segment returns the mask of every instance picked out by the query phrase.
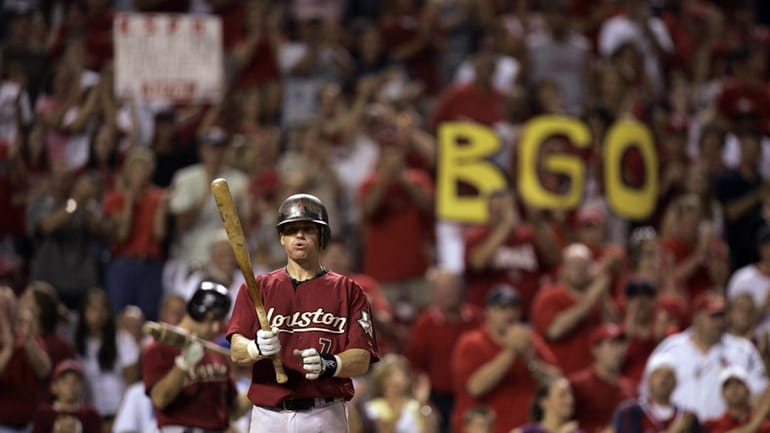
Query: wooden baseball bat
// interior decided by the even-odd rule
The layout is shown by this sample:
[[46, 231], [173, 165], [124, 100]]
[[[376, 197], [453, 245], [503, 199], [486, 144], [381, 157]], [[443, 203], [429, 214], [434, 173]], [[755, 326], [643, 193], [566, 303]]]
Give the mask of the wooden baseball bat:
[[[231, 195], [227, 181], [222, 178], [217, 178], [211, 182], [211, 189], [236, 259], [244, 278], [254, 307], [256, 311], [261, 329], [270, 331], [270, 329], [266, 314], [253, 271], [250, 257], [239, 217]], [[288, 378], [278, 355], [274, 355], [272, 361], [276, 375], [276, 381], [281, 384], [286, 382]]]
[[213, 343], [190, 334], [184, 329], [165, 323], [161, 323], [149, 321], [143, 325], [142, 329], [144, 333], [153, 337], [156, 341], [178, 347], [183, 348], [189, 341], [200, 341], [205, 349], [218, 353], [229, 358], [230, 354], [229, 350]]

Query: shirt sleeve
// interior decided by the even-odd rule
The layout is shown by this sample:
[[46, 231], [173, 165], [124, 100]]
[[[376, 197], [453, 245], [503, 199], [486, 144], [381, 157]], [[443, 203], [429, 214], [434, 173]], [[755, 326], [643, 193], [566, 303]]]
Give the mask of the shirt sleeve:
[[164, 350], [157, 344], [153, 344], [143, 353], [142, 362], [142, 375], [145, 387], [145, 393], [149, 396], [154, 385], [158, 382], [173, 368], [175, 355], [173, 351]]
[[140, 430], [138, 423], [139, 416], [136, 403], [135, 394], [129, 389], [126, 393], [120, 407], [119, 407], [113, 426], [113, 433], [120, 433], [139, 432]]
[[348, 318], [349, 328], [347, 343], [345, 349], [357, 348], [366, 350], [370, 352], [372, 362], [376, 362], [379, 358], [376, 336], [371, 308], [363, 291], [358, 284], [350, 280], [350, 283], [353, 285], [350, 297], [350, 317]]
[[466, 334], [461, 336], [456, 345], [451, 358], [455, 393], [460, 393], [462, 388], [467, 384], [470, 378], [477, 369], [486, 361], [480, 358], [473, 344], [472, 334]]
[[532, 319], [535, 331], [546, 339], [547, 337], [547, 332], [550, 325], [558, 314], [562, 309], [561, 304], [553, 293], [554, 288], [547, 288], [540, 292], [536, 298], [532, 308]]
[[763, 392], [768, 387], [768, 380], [764, 365], [760, 355], [752, 343], [745, 341], [749, 351], [748, 365], [746, 369], [749, 375], [748, 383], [753, 395], [757, 395]]
[[[253, 339], [259, 328], [257, 317], [246, 284], [242, 284], [238, 292], [233, 309], [231, 318], [228, 327], [226, 335], [227, 340], [231, 341], [232, 335], [237, 333], [249, 338]], [[259, 284], [259, 277], [256, 282]]]

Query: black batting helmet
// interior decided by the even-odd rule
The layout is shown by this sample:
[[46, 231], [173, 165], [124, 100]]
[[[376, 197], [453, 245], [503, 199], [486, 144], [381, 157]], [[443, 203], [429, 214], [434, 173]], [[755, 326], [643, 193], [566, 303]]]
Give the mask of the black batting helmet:
[[209, 281], [202, 281], [197, 289], [187, 304], [187, 312], [195, 321], [200, 322], [204, 321], [210, 314], [216, 319], [224, 319], [228, 313], [231, 305], [231, 300], [228, 289], [224, 285]]
[[278, 214], [278, 221], [276, 226], [279, 234], [281, 233], [283, 225], [289, 223], [297, 221], [309, 221], [320, 225], [320, 244], [321, 248], [325, 248], [329, 241], [331, 236], [327, 210], [321, 200], [314, 196], [309, 194], [294, 194], [289, 197], [281, 204]]

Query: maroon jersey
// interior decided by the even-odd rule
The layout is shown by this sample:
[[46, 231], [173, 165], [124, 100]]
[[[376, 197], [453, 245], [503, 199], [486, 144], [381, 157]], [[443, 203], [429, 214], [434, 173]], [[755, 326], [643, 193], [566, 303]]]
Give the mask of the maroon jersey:
[[[228, 428], [230, 410], [235, 403], [237, 391], [230, 375], [230, 361], [220, 354], [205, 351], [202, 360], [186, 374], [184, 386], [174, 401], [162, 410], [155, 408], [158, 426], [175, 425], [200, 428], [208, 430], [224, 430]], [[175, 358], [182, 351], [178, 348], [153, 341], [145, 350], [142, 356], [142, 373], [147, 395], [150, 395], [153, 386], [166, 376], [174, 366]]]
[[[301, 283], [295, 288], [288, 273], [283, 268], [257, 277], [257, 282], [270, 326], [279, 328], [280, 356], [289, 380], [280, 386], [276, 381], [271, 359], [264, 359], [256, 362], [252, 368], [252, 381], [247, 395], [255, 405], [273, 407], [278, 406], [286, 398], [338, 398], [351, 399], [354, 391], [350, 378], [323, 377], [316, 380], [306, 379], [300, 358], [292, 354], [295, 349], [317, 348], [318, 352], [335, 354], [354, 348], [368, 350], [374, 363], [379, 357], [370, 306], [363, 291], [358, 284], [348, 277], [329, 271], [316, 278]], [[228, 340], [235, 332], [253, 340], [259, 327], [258, 320], [247, 288], [244, 284], [238, 293], [227, 333]]]

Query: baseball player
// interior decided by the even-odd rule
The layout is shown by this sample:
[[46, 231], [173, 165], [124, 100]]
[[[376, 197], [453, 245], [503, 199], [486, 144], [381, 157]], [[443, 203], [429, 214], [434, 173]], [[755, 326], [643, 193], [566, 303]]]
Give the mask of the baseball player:
[[[152, 342], [144, 352], [142, 360], [142, 371], [146, 392], [151, 398], [155, 411], [160, 433], [204, 433], [223, 432], [228, 428], [230, 419], [243, 415], [251, 406], [245, 395], [239, 396], [230, 375], [230, 361], [220, 354], [205, 350], [199, 340], [194, 340], [182, 349], [159, 342]], [[219, 284], [204, 280], [187, 303], [187, 313], [178, 326], [189, 333], [205, 340], [217, 334], [231, 304], [227, 289]]]
[[[258, 319], [246, 285], [241, 287], [236, 300], [227, 334], [231, 342], [231, 357], [237, 364], [252, 365], [252, 381], [247, 395], [254, 406], [250, 432], [347, 432], [347, 423], [344, 401], [352, 398], [354, 391], [351, 378], [366, 373], [371, 363], [379, 359], [370, 306], [360, 286], [347, 277], [328, 270], [320, 264], [320, 253], [329, 241], [331, 233], [326, 208], [319, 199], [309, 194], [296, 194], [287, 198], [279, 208], [277, 228], [281, 244], [287, 255], [287, 266], [256, 278], [271, 329], [267, 331], [259, 329]], [[289, 379], [285, 384], [277, 384], [270, 356], [279, 356]]]

